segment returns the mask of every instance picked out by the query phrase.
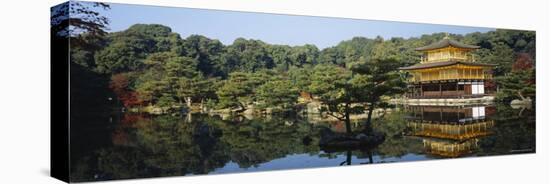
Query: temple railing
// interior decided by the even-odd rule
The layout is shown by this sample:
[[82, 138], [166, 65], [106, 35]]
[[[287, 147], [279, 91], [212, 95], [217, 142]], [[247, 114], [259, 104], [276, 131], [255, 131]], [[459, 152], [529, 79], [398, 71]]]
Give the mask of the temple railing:
[[429, 74], [419, 75], [421, 74], [413, 75], [409, 76], [407, 79], [408, 82], [423, 82], [427, 81], [448, 80], [481, 80], [492, 79], [492, 74], [484, 72], [482, 74], [481, 72], [475, 73], [465, 73], [455, 72], [457, 73], [433, 74]]
[[472, 62], [476, 62], [475, 57], [472, 55], [457, 55], [455, 56], [449, 55], [446, 56], [434, 58], [426, 57], [421, 57], [421, 63], [428, 63], [437, 62], [448, 61], [452, 60], [457, 61]]

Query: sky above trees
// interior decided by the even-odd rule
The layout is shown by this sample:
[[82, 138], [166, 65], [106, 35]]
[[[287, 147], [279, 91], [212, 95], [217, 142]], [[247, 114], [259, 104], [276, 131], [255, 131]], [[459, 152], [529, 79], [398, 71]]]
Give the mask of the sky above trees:
[[321, 49], [337, 45], [340, 41], [350, 39], [357, 36], [372, 38], [380, 36], [386, 39], [393, 37], [401, 37], [406, 38], [441, 32], [446, 32], [456, 34], [465, 34], [475, 32], [485, 32], [495, 30], [491, 28], [409, 23], [399, 22], [349, 19], [306, 16], [298, 16], [258, 13], [252, 13], [229, 11], [206, 10], [185, 8], [116, 4], [111, 4], [111, 10], [97, 10], [110, 19], [110, 32], [122, 31], [135, 24], [148, 24], [152, 23], [166, 25], [184, 37], [194, 34], [198, 34], [218, 39], [225, 45], [230, 45], [236, 38], [258, 39], [271, 44], [281, 44], [293, 46], [308, 44], [313, 44]]

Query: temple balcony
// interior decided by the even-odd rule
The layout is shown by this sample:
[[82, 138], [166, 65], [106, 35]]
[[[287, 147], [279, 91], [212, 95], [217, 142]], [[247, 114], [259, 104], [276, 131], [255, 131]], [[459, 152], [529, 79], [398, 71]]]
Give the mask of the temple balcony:
[[464, 55], [460, 56], [456, 55], [458, 56], [452, 56], [434, 57], [435, 58], [427, 57], [421, 57], [421, 63], [427, 63], [438, 62], [451, 61], [455, 61], [472, 62], [476, 62], [475, 57], [472, 55]]
[[407, 79], [409, 83], [420, 82], [434, 81], [449, 80], [483, 80], [492, 79], [492, 74], [488, 70], [478, 69], [431, 69], [433, 70], [428, 70], [420, 72], [412, 72]]

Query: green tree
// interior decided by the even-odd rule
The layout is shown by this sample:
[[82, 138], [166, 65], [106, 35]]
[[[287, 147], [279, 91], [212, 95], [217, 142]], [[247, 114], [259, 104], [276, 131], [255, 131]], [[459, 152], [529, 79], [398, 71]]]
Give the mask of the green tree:
[[404, 92], [405, 84], [403, 79], [397, 71], [397, 67], [399, 67], [399, 62], [395, 60], [382, 60], [376, 59], [367, 62], [357, 63], [351, 66], [351, 70], [331, 65], [319, 65], [315, 67], [312, 77], [312, 83], [310, 86], [311, 91], [318, 96], [323, 105], [321, 110], [331, 116], [345, 122], [347, 133], [352, 133], [351, 126], [350, 115], [363, 113], [367, 110], [368, 116], [365, 125], [368, 132], [371, 128], [372, 113], [376, 107], [384, 107], [388, 103], [381, 99], [382, 96], [391, 96]]
[[91, 31], [98, 31], [96, 30], [88, 30], [90, 31], [85, 31], [78, 34], [73, 34], [69, 40], [71, 49], [69, 49], [70, 55], [70, 62], [80, 65], [90, 70], [94, 70], [96, 68], [96, 64], [94, 59], [94, 55], [100, 50], [105, 47], [107, 43], [105, 33], [94, 33]]
[[284, 110], [287, 110], [293, 106], [297, 101], [299, 94], [298, 90], [289, 80], [280, 78], [275, 78], [259, 86], [256, 90], [257, 99], [259, 102], [261, 107], [278, 107]]
[[161, 82], [152, 80], [148, 80], [138, 84], [135, 89], [138, 94], [138, 98], [142, 101], [151, 103], [157, 100], [160, 95], [162, 95], [161, 91], [163, 91], [162, 86], [165, 86]]
[[375, 108], [388, 106], [388, 102], [381, 98], [385, 96], [389, 97], [401, 94], [406, 91], [406, 84], [403, 76], [399, 73], [397, 69], [402, 63], [394, 59], [373, 59], [366, 62], [356, 64], [351, 68], [355, 75], [353, 81], [356, 91], [353, 91], [353, 95], [361, 101], [368, 104], [367, 112], [368, 114], [366, 123], [366, 127], [370, 130], [371, 126], [372, 113]]
[[200, 101], [201, 109], [203, 106], [205, 100], [210, 98], [216, 98], [216, 93], [215, 95], [218, 79], [216, 78], [205, 78], [202, 74], [198, 73], [200, 74], [190, 78], [179, 78], [177, 86], [178, 86], [176, 93], [179, 99], [184, 99], [188, 107], [191, 107], [192, 99], [196, 98]]
[[234, 72], [229, 75], [229, 79], [223, 82], [222, 86], [218, 90], [216, 93], [219, 98], [219, 104], [221, 108], [238, 108], [237, 112], [242, 112], [246, 110], [248, 105], [254, 101], [254, 89], [260, 85], [265, 82], [265, 78], [260, 77], [260, 74], [238, 72]]
[[176, 100], [172, 97], [174, 96], [167, 94], [163, 94], [158, 100], [157, 105], [163, 108], [168, 109], [177, 104]]
[[146, 40], [139, 38], [133, 37], [124, 39], [120, 39], [120, 41], [112, 42], [104, 49], [95, 54], [95, 59], [97, 67], [97, 71], [101, 73], [120, 73], [130, 71], [136, 71], [141, 69], [144, 60], [147, 54], [151, 52], [150, 48], [148, 48], [150, 44], [150, 40]]
[[221, 55], [224, 48], [223, 44], [218, 40], [213, 40], [201, 35], [191, 35], [185, 39], [181, 45], [182, 49], [178, 51], [182, 55], [187, 56], [193, 58], [198, 61], [197, 68], [200, 71], [206, 76], [223, 76], [222, 70]]
[[179, 37], [176, 33], [171, 33], [171, 29], [168, 27], [156, 24], [136, 24], [124, 31], [111, 34], [107, 37], [109, 43], [107, 47], [95, 54], [95, 59], [97, 67], [97, 71], [107, 74], [141, 70], [148, 55], [157, 52], [163, 52], [171, 50], [165, 47], [172, 47], [165, 44], [166, 39], [170, 40], [172, 46], [178, 44]]
[[178, 97], [180, 102], [184, 100], [190, 108], [191, 104], [192, 97], [196, 95], [197, 91], [189, 91], [186, 93], [177, 93], [182, 91], [179, 90], [187, 88], [192, 89], [195, 87], [191, 85], [185, 85], [189, 83], [183, 83], [180, 81], [187, 80], [192, 80], [199, 74], [196, 70], [197, 61], [191, 58], [187, 57], [172, 57], [163, 65], [165, 73], [163, 80], [166, 80], [170, 87], [169, 92], [175, 96]]
[[535, 80], [534, 82], [535, 76], [535, 70], [523, 70], [521, 71], [511, 72], [510, 74], [496, 78], [497, 83], [500, 88], [497, 94], [497, 98], [502, 100], [509, 101], [513, 99], [517, 99], [518, 98], [524, 100], [528, 97], [535, 97], [536, 89]]
[[355, 37], [350, 40], [342, 41], [336, 46], [328, 48], [323, 49], [319, 57], [319, 63], [328, 64], [334, 64], [343, 67], [347, 67], [351, 63], [368, 60], [370, 58], [373, 47], [376, 43], [375, 40], [363, 37]]
[[362, 112], [361, 107], [352, 107], [353, 103], [358, 102], [352, 98], [351, 93], [353, 90], [350, 81], [352, 77], [351, 71], [335, 65], [317, 65], [314, 69], [311, 79], [312, 81], [309, 87], [311, 91], [314, 95], [317, 95], [324, 106], [320, 110], [331, 116], [345, 122], [347, 133], [351, 133], [350, 114]]
[[177, 99], [180, 104], [185, 100], [189, 105], [191, 98], [195, 94], [181, 93], [181, 89], [189, 86], [180, 86], [183, 84], [180, 81], [195, 78], [199, 73], [196, 69], [197, 61], [191, 58], [179, 56], [172, 52], [160, 52], [152, 54], [144, 61], [145, 69], [138, 79], [136, 83], [138, 94], [142, 100], [148, 101], [153, 103], [160, 99], [160, 97], [169, 96], [173, 99]]
[[269, 48], [270, 56], [275, 64], [278, 71], [287, 71], [293, 65], [293, 61], [291, 57], [292, 49], [290, 46], [284, 45], [271, 45]]
[[312, 66], [316, 64], [317, 64], [317, 59], [319, 54], [319, 50], [316, 46], [309, 44], [307, 44], [303, 46], [297, 46], [292, 48], [292, 54], [290, 55], [292, 62], [293, 66], [301, 67], [308, 66]]
[[498, 66], [493, 70], [495, 76], [501, 76], [511, 72], [512, 65], [514, 61], [514, 51], [508, 46], [503, 43], [498, 43], [490, 49], [482, 48], [475, 52], [478, 57], [477, 60], [484, 63], [495, 64]]
[[261, 41], [257, 40], [248, 40], [241, 38], [237, 38], [230, 46], [226, 47], [225, 53], [222, 57], [223, 72], [230, 73], [235, 71], [246, 72], [255, 72], [264, 69], [269, 69], [274, 68], [275, 64], [270, 56], [269, 50], [267, 44]]
[[299, 91], [300, 92], [310, 92], [310, 88], [308, 87], [312, 84], [311, 77], [312, 73], [312, 68], [302, 68], [292, 67], [288, 72], [288, 74], [290, 81]]

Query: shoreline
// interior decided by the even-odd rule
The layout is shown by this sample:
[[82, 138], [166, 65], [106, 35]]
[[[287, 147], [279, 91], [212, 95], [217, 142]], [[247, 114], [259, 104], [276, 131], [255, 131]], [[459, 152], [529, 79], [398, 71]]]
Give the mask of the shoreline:
[[494, 96], [482, 96], [484, 97], [470, 98], [466, 98], [438, 99], [408, 99], [404, 98], [398, 99], [391, 99], [390, 102], [391, 104], [400, 105], [427, 106], [457, 106], [480, 105], [490, 105], [494, 103]]

